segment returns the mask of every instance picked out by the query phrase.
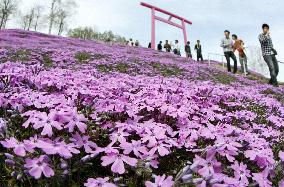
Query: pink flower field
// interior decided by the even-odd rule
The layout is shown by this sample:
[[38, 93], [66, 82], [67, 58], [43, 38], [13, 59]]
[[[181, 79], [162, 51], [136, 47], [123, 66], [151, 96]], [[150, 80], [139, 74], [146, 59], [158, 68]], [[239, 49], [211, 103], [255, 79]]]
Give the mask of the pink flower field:
[[139, 48], [59, 37], [18, 30], [1, 30], [0, 35], [0, 77], [0, 186], [59, 187], [63, 186], [108, 187], [122, 186], [139, 187], [170, 187], [174, 186], [189, 187], [257, 187], [284, 186], [284, 140], [283, 136], [284, 124], [284, 87], [276, 88], [268, 85], [256, 76], [245, 77], [226, 73], [217, 63], [210, 66], [206, 63], [199, 63], [167, 53], [154, 51], [150, 49]]

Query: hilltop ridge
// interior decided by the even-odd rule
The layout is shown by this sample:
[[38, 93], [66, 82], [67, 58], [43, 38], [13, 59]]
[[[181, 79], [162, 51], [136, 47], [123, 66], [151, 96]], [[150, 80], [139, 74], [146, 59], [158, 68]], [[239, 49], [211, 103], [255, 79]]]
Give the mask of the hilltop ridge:
[[[29, 31], [17, 30], [10, 29], [12, 30], [4, 30], [0, 31], [1, 37], [0, 46], [2, 49], [2, 62], [11, 61], [19, 61], [30, 64], [38, 63], [38, 59], [42, 65], [48, 66], [51, 65], [51, 60], [54, 66], [74, 66], [79, 62], [80, 67], [87, 64], [101, 71], [110, 71], [121, 72], [134, 75], [139, 74], [159, 75], [185, 77], [191, 80], [209, 80], [217, 82], [229, 83], [234, 80], [238, 82], [249, 81], [242, 76], [235, 76], [222, 70], [212, 61], [213, 65], [209, 67], [206, 61], [202, 63], [191, 60], [168, 53], [164, 52], [160, 52], [150, 49], [139, 47], [132, 47], [115, 44], [105, 44], [100, 42], [62, 37]], [[256, 79], [263, 80], [260, 76], [251, 76], [250, 79]], [[6, 53], [8, 53], [15, 58], [7, 58]], [[251, 84], [255, 84], [253, 81]]]

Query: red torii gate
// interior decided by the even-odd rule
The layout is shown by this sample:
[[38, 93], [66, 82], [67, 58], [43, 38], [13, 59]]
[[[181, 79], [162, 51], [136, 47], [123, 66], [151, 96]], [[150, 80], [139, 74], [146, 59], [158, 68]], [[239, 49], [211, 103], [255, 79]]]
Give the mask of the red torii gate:
[[[187, 20], [187, 19], [181, 17], [172, 13], [157, 7], [151, 5], [143, 2], [141, 2], [141, 5], [145, 7], [150, 8], [152, 11], [152, 16], [151, 21], [152, 19], [151, 37], [151, 48], [154, 49], [155, 49], [155, 20], [159, 20], [160, 21], [168, 24], [174, 26], [183, 30], [184, 40], [185, 46], [187, 42], [187, 35], [185, 23], [192, 24], [192, 22]], [[155, 11], [157, 11], [165, 14], [171, 16], [167, 19], [165, 19], [161, 17], [155, 15]], [[172, 18], [175, 18], [181, 21], [181, 25], [178, 24], [171, 21]]]

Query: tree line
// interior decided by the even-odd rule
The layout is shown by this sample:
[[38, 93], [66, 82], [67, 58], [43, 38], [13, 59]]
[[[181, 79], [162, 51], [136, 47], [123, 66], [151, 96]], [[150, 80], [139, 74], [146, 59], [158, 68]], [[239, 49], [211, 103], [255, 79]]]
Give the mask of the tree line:
[[70, 37], [74, 38], [78, 38], [86, 40], [94, 40], [106, 42], [112, 42], [117, 43], [124, 44], [128, 41], [127, 40], [126, 38], [119, 35], [114, 34], [112, 31], [106, 31], [102, 33], [98, 32], [95, 28], [89, 27], [78, 27], [80, 28], [71, 29], [69, 30], [67, 35]]
[[5, 29], [9, 20], [13, 19], [17, 20], [18, 25], [21, 29], [30, 31], [31, 30], [36, 31], [46, 29], [48, 34], [53, 34], [62, 35], [64, 31], [70, 37], [83, 39], [104, 41], [105, 42], [114, 42], [123, 43], [127, 42], [125, 38], [115, 34], [111, 31], [107, 31], [102, 33], [98, 32], [95, 28], [89, 27], [80, 27], [73, 29], [68, 28], [68, 23], [73, 17], [76, 14], [77, 4], [74, 0], [48, 0], [44, 5], [39, 3], [35, 3], [29, 8], [25, 10], [20, 10], [21, 0], [0, 0], [0, 29]]

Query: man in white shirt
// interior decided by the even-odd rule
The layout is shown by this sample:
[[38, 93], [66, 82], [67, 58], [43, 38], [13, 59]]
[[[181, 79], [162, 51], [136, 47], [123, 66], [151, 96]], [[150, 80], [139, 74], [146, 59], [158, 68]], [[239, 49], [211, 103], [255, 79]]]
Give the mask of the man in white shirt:
[[233, 72], [234, 74], [237, 73], [237, 60], [235, 55], [233, 51], [234, 42], [230, 37], [230, 31], [226, 30], [224, 31], [225, 37], [226, 38], [222, 39], [220, 47], [221, 46], [223, 48], [225, 57], [226, 57], [227, 62], [227, 66], [228, 72], [231, 72], [231, 69], [230, 58], [232, 58], [234, 62], [234, 70]]
[[179, 41], [177, 40], [175, 40], [175, 43], [173, 48], [174, 50], [173, 49], [174, 54], [181, 56], [180, 50]]
[[130, 46], [134, 46], [134, 43], [132, 39], [130, 39], [128, 45]]

